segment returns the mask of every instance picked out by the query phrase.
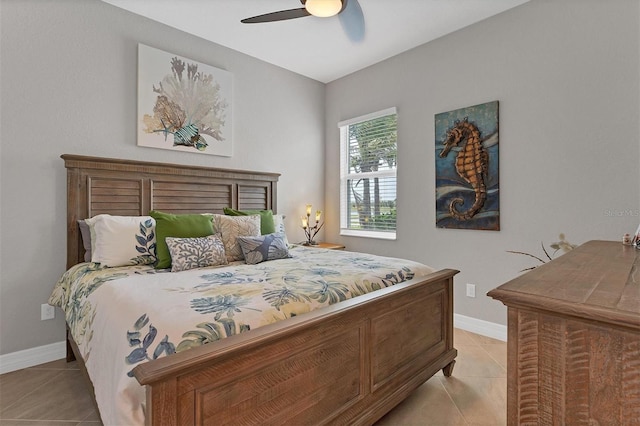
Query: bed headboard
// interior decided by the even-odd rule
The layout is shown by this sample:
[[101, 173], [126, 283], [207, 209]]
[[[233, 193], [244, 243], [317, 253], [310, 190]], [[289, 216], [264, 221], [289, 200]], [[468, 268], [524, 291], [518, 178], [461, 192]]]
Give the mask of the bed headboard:
[[84, 251], [77, 221], [100, 214], [107, 214], [129, 216], [146, 215], [151, 209], [174, 213], [222, 213], [224, 206], [239, 209], [270, 209], [276, 211], [278, 173], [259, 172], [212, 168], [196, 166], [135, 161], [64, 154], [63, 158], [67, 172], [67, 268], [83, 261]]

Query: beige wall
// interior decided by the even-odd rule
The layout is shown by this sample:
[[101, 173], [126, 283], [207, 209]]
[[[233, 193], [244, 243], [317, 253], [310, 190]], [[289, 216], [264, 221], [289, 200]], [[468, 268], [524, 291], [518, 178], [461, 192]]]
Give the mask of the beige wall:
[[[506, 250], [519, 250], [543, 256], [541, 241], [548, 247], [562, 231], [573, 244], [593, 239], [620, 240], [624, 232], [633, 232], [640, 222], [639, 165], [640, 86], [639, 45], [640, 35], [639, 2], [635, 0], [535, 0], [328, 84], [326, 92], [326, 210], [332, 214], [327, 220], [327, 239], [345, 244], [350, 249], [411, 258], [439, 268], [450, 267], [462, 270], [456, 281], [455, 313], [506, 325], [506, 311], [501, 304], [484, 296], [489, 290], [518, 275], [519, 270], [537, 264], [532, 258], [510, 254]], [[434, 142], [434, 114], [495, 100], [500, 100], [500, 174], [501, 232], [435, 229]], [[339, 236], [339, 139], [337, 122], [392, 106], [398, 108], [398, 229], [396, 242]], [[477, 298], [465, 298], [464, 283], [475, 283]]]
[[[2, 0], [0, 4], [1, 26], [1, 158], [0, 355], [64, 340], [64, 324], [60, 309], [54, 321], [40, 321], [40, 305], [46, 302], [55, 282], [65, 270], [65, 182], [65, 170], [60, 155], [65, 153], [281, 172], [278, 196], [279, 211], [290, 215], [286, 222], [295, 241], [304, 238], [293, 222], [294, 212], [309, 202], [321, 205], [324, 169], [322, 164], [324, 121], [324, 85], [315, 81], [143, 18], [97, 0]], [[136, 147], [137, 48], [138, 42], [230, 71], [233, 75], [234, 153], [232, 158]]]

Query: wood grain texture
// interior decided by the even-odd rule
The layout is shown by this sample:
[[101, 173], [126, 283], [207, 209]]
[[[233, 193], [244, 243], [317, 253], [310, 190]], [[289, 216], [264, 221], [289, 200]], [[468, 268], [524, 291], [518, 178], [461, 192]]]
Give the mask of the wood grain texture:
[[589, 395], [589, 385], [591, 368], [588, 347], [589, 338], [588, 331], [578, 323], [573, 322], [567, 325], [567, 371], [572, 373], [567, 376], [566, 385], [566, 403], [567, 401], [566, 414], [567, 418], [575, 419], [578, 424], [588, 424], [590, 400]]
[[533, 270], [491, 291], [488, 295], [510, 306], [520, 306], [550, 311], [556, 313], [604, 322], [640, 330], [638, 315], [640, 311], [640, 280], [637, 263], [638, 249], [617, 242], [603, 241], [591, 241], [564, 255]]
[[373, 347], [383, 347], [396, 348], [392, 351], [379, 351], [372, 354], [372, 380], [371, 384], [374, 391], [397, 375], [407, 374], [413, 362], [420, 357], [427, 355], [429, 350], [442, 351], [445, 346], [445, 341], [441, 326], [444, 309], [444, 303], [443, 290], [424, 298], [414, 300], [390, 310], [385, 315], [379, 315], [371, 321], [371, 336]]
[[623, 342], [623, 346], [621, 355], [622, 369], [622, 378], [620, 391], [623, 396], [621, 408], [621, 415], [623, 419], [635, 419], [640, 424], [640, 387], [640, 338], [633, 335], [627, 335]]
[[557, 424], [596, 425], [640, 425], [640, 296], [640, 288], [636, 277], [640, 258], [640, 252], [616, 242], [593, 241], [586, 244], [530, 273], [525, 274], [489, 292], [490, 296], [500, 300], [508, 306], [508, 425], [553, 425]]
[[538, 397], [540, 388], [539, 377], [539, 369], [540, 367], [538, 346], [539, 332], [537, 316], [524, 311], [518, 318], [518, 341], [517, 352], [515, 360], [517, 369], [516, 375], [508, 377], [508, 381], [513, 381], [517, 379], [514, 386], [517, 388], [518, 402], [517, 406], [518, 414], [518, 421], [524, 424], [535, 424], [540, 416], [539, 411]]
[[[403, 283], [199, 347], [138, 365], [134, 370], [135, 378], [147, 389], [146, 423], [150, 425], [337, 424], [370, 425], [383, 416], [439, 370], [451, 375], [457, 352], [453, 346], [453, 278], [459, 271], [445, 268], [419, 280]], [[67, 267], [80, 263], [84, 255], [76, 221], [98, 213], [141, 215], [155, 209], [178, 213], [197, 212], [221, 212], [224, 207], [243, 209], [276, 209], [278, 174], [64, 155], [67, 172]]]
[[360, 382], [361, 377], [359, 328], [333, 336], [322, 344], [298, 350], [291, 349], [284, 360], [276, 360], [263, 368], [255, 370], [241, 379], [237, 378], [221, 385], [196, 391], [203, 410], [198, 413], [203, 424], [257, 424], [262, 422], [280, 424], [288, 423], [297, 424], [304, 421], [314, 423], [322, 421], [328, 413], [339, 413], [362, 397]]
[[[423, 308], [441, 305], [443, 299], [447, 300], [452, 289], [452, 277], [458, 271], [440, 271], [436, 276], [417, 283], [404, 283], [284, 321], [137, 366], [133, 372], [139, 381], [152, 389], [148, 394], [150, 406], [165, 405], [175, 397], [176, 410], [175, 417], [154, 417], [153, 424], [183, 424], [187, 416], [178, 414], [194, 411], [193, 424], [371, 424], [400, 402], [432, 375], [451, 364], [458, 352], [444, 343], [452, 330], [441, 331], [439, 327], [447, 310]], [[384, 322], [397, 313], [413, 333], [403, 333], [397, 328], [376, 329], [371, 324]], [[423, 351], [408, 351], [412, 354], [404, 358], [390, 355], [400, 353], [397, 346], [409, 348], [421, 341]], [[375, 359], [379, 356], [383, 359], [392, 359], [396, 368], [387, 367], [382, 375]], [[399, 310], [401, 306], [420, 309], [407, 318]], [[427, 325], [437, 322], [436, 331], [428, 326], [416, 327], [413, 322]], [[177, 379], [176, 390], [165, 384]]]
[[553, 418], [562, 418], [563, 406], [563, 396], [565, 392], [564, 381], [564, 355], [565, 351], [564, 344], [564, 328], [565, 324], [546, 317], [540, 320], [538, 325], [540, 330], [538, 342], [539, 346], [538, 369], [539, 378], [547, 378], [539, 381], [539, 419], [544, 424], [553, 424]]

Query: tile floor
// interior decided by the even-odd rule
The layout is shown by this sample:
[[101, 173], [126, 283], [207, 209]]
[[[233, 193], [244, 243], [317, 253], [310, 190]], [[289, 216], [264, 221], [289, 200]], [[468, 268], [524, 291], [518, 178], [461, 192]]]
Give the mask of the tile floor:
[[[459, 353], [452, 377], [446, 378], [440, 372], [419, 388], [408, 398], [379, 421], [376, 426], [484, 425], [497, 426], [506, 424], [506, 343], [461, 330], [455, 329], [454, 344]], [[0, 426], [97, 426], [101, 425], [82, 376], [75, 362], [67, 364], [63, 359], [6, 374], [0, 376]]]

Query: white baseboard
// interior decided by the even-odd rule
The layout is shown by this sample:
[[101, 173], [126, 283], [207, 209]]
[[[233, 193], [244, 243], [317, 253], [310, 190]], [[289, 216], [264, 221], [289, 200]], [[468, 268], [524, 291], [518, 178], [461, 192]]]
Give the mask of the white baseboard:
[[482, 320], [457, 314], [454, 314], [454, 327], [488, 337], [507, 342], [507, 326]]
[[[2, 355], [0, 355], [0, 374], [2, 374], [60, 359], [66, 357], [66, 342], [62, 341], [42, 346]], [[507, 327], [502, 325], [478, 319], [457, 314], [454, 314], [454, 327], [471, 332], [503, 341], [507, 341]]]
[[0, 356], [0, 374], [6, 373], [34, 366], [66, 357], [66, 342], [62, 341], [54, 343], [24, 350], [6, 354]]

